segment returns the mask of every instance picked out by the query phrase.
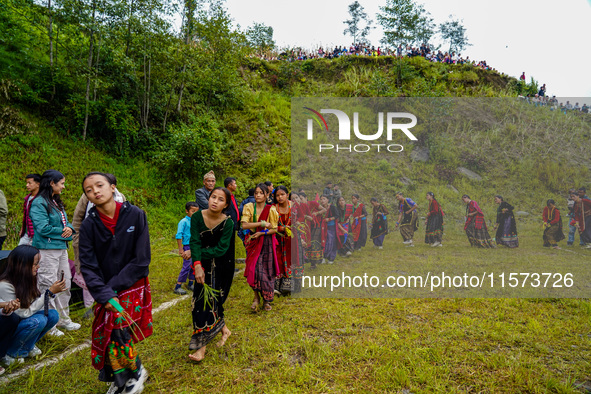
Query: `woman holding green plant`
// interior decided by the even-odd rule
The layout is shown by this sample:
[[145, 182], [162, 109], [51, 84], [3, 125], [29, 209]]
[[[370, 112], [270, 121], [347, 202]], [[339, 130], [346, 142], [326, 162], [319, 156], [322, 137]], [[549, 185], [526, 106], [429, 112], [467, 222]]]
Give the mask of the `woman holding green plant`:
[[216, 346], [222, 347], [231, 334], [224, 321], [224, 303], [233, 278], [234, 267], [228, 252], [231, 243], [234, 226], [233, 220], [222, 212], [229, 206], [231, 199], [231, 193], [227, 188], [217, 187], [212, 190], [208, 200], [209, 208], [195, 213], [191, 218], [191, 235], [190, 242], [191, 256], [195, 273], [195, 284], [192, 302], [193, 332], [189, 347], [190, 350], [197, 350], [188, 357], [194, 361], [200, 361], [204, 358], [207, 344], [221, 331], [223, 336]]
[[121, 203], [114, 201], [115, 186], [105, 174], [98, 172], [91, 172], [83, 179], [83, 190], [89, 201], [95, 204], [80, 227], [79, 250], [80, 267], [88, 289], [97, 303], [94, 309], [91, 356], [93, 367], [99, 371], [99, 380], [113, 382], [108, 393], [137, 393], [141, 392], [148, 373], [141, 363], [136, 350], [136, 343], [144, 339], [152, 334], [152, 308], [150, 284], [148, 280], [149, 266], [151, 260], [149, 232], [145, 212], [127, 202]]

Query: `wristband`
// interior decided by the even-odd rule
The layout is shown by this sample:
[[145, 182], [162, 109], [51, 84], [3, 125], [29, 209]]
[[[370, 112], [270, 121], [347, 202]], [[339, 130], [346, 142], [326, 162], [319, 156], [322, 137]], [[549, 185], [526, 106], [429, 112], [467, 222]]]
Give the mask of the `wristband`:
[[198, 265], [201, 266], [201, 262], [199, 261], [195, 261], [193, 264], [194, 267]]
[[108, 303], [112, 305], [119, 313], [124, 313], [125, 311], [121, 304], [118, 302], [113, 298], [112, 298], [108, 300]]
[[261, 227], [265, 227], [267, 223], [265, 220], [261, 220], [260, 223], [261, 223]]
[[269, 230], [267, 229], [266, 229], [262, 231], [264, 234], [267, 234]]

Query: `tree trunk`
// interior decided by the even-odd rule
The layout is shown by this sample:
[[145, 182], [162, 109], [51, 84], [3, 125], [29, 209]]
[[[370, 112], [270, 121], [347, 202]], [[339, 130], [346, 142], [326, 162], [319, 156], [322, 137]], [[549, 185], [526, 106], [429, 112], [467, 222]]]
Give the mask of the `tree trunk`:
[[83, 133], [83, 140], [85, 140], [87, 133], [88, 122], [89, 112], [89, 105], [90, 87], [92, 72], [92, 67], [94, 44], [94, 26], [95, 18], [96, 4], [93, 0], [92, 7], [92, 19], [90, 33], [90, 39], [88, 61], [88, 68], [87, 72], [88, 72], [87, 78], [85, 100], [86, 104], [85, 113], [85, 117]]
[[131, 38], [131, 21], [133, 14], [133, 6], [134, 2], [135, 1], [131, 0], [129, 11], [128, 24], [127, 28], [126, 47], [125, 53], [128, 58], [129, 55], [130, 44]]
[[51, 96], [50, 101], [53, 101], [56, 93], [56, 89], [54, 81], [54, 61], [53, 38], [53, 30], [52, 19], [51, 0], [48, 0], [47, 6], [48, 12], [48, 27], [49, 47], [50, 69], [50, 75], [52, 86], [52, 92]]
[[[95, 69], [97, 69], [99, 65], [100, 59], [100, 52], [102, 44], [102, 35], [99, 36], [99, 41], [97, 50], [97, 54], [95, 66]], [[97, 97], [98, 78], [98, 74], [94, 81], [93, 100], [94, 101], [96, 101]]]
[[[189, 43], [194, 25], [194, 14], [196, 6], [195, 3], [190, 3], [187, 7], [187, 1], [185, 1], [184, 5], [183, 22], [186, 15], [185, 36], [184, 38], [185, 48], [188, 48]], [[182, 100], [185, 84], [185, 76], [187, 65], [187, 61], [186, 56], [183, 56], [183, 67], [181, 73], [181, 85], [179, 91], [179, 95], [176, 109], [179, 114], [181, 111], [181, 106]]]
[[145, 110], [145, 127], [147, 130], [148, 126], [148, 121], [150, 109], [150, 103], [151, 81], [151, 53], [148, 59], [148, 66], [147, 85], [146, 94], [145, 105], [146, 109]]
[[165, 113], [163, 123], [163, 133], [166, 132], [166, 128], [167, 120], [170, 109], [170, 104], [172, 100], [172, 97], [174, 93], [174, 85], [171, 89], [171, 91], [169, 97], [167, 101]]
[[184, 88], [185, 86], [184, 75], [186, 71], [186, 61], [181, 72], [181, 77], [183, 78], [181, 82], [181, 85], [179, 91], [179, 96], [176, 110], [179, 114], [181, 111], [181, 105]]

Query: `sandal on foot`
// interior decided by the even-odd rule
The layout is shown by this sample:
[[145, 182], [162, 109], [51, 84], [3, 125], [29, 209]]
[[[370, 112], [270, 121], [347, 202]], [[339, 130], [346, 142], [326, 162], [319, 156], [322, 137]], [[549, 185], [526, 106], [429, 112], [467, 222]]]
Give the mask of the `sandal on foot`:
[[251, 306], [251, 310], [255, 312], [257, 311], [260, 305], [260, 301], [256, 300], [258, 301], [253, 301], [252, 305]]
[[270, 303], [268, 302], [264, 302], [263, 305], [263, 309], [266, 311], [271, 311], [272, 309], [272, 307]]

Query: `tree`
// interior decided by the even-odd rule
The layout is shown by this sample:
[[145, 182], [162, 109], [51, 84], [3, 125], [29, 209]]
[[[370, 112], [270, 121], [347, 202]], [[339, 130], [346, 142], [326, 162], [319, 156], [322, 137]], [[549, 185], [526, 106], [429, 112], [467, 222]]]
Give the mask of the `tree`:
[[425, 10], [423, 5], [419, 5], [417, 8], [419, 16], [417, 24], [415, 29], [417, 41], [422, 44], [428, 44], [435, 32], [436, 27], [430, 13]]
[[246, 33], [246, 37], [250, 46], [256, 50], [259, 55], [262, 55], [266, 52], [273, 49], [275, 47], [275, 43], [273, 39], [273, 28], [262, 23], [255, 23], [247, 29]]
[[[352, 36], [353, 40], [353, 45], [360, 41], [364, 41], [372, 28], [371, 23], [366, 12], [364, 11], [364, 7], [357, 1], [355, 1], [349, 5], [349, 12], [351, 19], [342, 22], [348, 26], [344, 31], [343, 34], [346, 35], [348, 34]], [[362, 27], [362, 22], [365, 22], [365, 27]]]
[[[382, 12], [377, 15], [377, 19], [384, 29], [384, 36], [381, 41], [386, 45], [389, 45], [395, 48], [399, 45], [403, 47], [413, 44], [421, 40], [432, 36], [432, 20], [422, 5], [418, 5], [412, 0], [387, 0], [386, 6], [379, 8]], [[397, 85], [399, 88], [402, 84], [402, 68], [401, 59], [397, 60]]]
[[450, 45], [449, 52], [455, 51], [459, 53], [465, 48], [471, 45], [468, 41], [466, 34], [466, 30], [462, 23], [463, 20], [454, 19], [451, 14], [448, 21], [441, 24], [440, 23], [439, 30], [442, 37], [445, 41], [449, 41]]
[[378, 13], [377, 18], [384, 30], [384, 36], [381, 41], [386, 45], [396, 47], [399, 45], [405, 46], [413, 44], [419, 40], [419, 27], [425, 23], [423, 21], [426, 17], [424, 7], [418, 5], [412, 0], [387, 0], [386, 6], [380, 7], [382, 13]]

